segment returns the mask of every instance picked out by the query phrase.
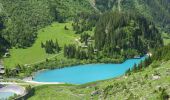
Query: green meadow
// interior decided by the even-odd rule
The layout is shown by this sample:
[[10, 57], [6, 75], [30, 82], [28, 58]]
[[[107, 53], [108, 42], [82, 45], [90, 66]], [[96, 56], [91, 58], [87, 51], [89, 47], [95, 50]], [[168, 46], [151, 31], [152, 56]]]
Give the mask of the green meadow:
[[[27, 64], [27, 65], [39, 63], [44, 61], [48, 58], [49, 59], [51, 59], [57, 56], [62, 57], [63, 57], [62, 50], [61, 51], [59, 54], [47, 54], [43, 48], [41, 48], [41, 42], [46, 42], [48, 40], [52, 39], [54, 42], [57, 39], [61, 48], [66, 44], [74, 43], [78, 35], [74, 34], [75, 33], [72, 28], [71, 22], [67, 23], [59, 23], [55, 22], [50, 25], [44, 28], [39, 30], [37, 38], [35, 42], [32, 46], [25, 49], [18, 49], [14, 48], [10, 49], [10, 57], [4, 59], [4, 65], [11, 68], [17, 65], [18, 64], [24, 65]], [[65, 30], [64, 28], [66, 25], [69, 29], [70, 30]]]

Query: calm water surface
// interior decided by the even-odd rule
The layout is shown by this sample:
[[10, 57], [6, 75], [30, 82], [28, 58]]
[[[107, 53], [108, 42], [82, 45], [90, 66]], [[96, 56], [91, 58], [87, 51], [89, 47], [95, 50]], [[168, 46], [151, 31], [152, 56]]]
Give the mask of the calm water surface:
[[61, 69], [57, 69], [44, 71], [36, 74], [34, 78], [34, 81], [43, 82], [61, 82], [75, 84], [82, 84], [95, 81], [108, 79], [117, 77], [123, 75], [129, 68], [133, 68], [134, 64], [138, 64], [143, 60], [147, 57], [146, 56], [139, 59], [131, 59], [127, 60], [123, 63], [119, 64], [91, 64], [85, 65], [73, 66]]

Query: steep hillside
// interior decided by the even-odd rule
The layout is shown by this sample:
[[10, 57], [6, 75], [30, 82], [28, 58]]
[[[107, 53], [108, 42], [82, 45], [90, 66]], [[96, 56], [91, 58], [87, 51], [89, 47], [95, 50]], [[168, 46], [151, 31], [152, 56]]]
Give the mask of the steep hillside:
[[96, 0], [95, 5], [96, 3], [96, 7], [101, 11], [104, 12], [108, 10], [113, 10], [117, 9], [125, 11], [126, 10], [140, 13], [146, 17], [154, 21], [158, 25], [163, 28], [167, 31], [170, 31], [169, 28], [170, 30], [170, 1], [168, 0], [104, 0], [106, 1], [100, 0]]
[[95, 40], [95, 45], [98, 50], [103, 51], [102, 53], [104, 56], [111, 57], [119, 57], [119, 55], [121, 55], [126, 58], [133, 57], [136, 55], [140, 55], [148, 52], [150, 49], [155, 48], [161, 47], [163, 43], [162, 42], [161, 36], [158, 30], [153, 23], [148, 20], [140, 15], [130, 12], [132, 13], [127, 12], [111, 11], [110, 12], [104, 13], [100, 18], [96, 26], [94, 38]]
[[87, 0], [40, 0], [0, 0], [1, 6], [1, 12], [3, 12], [5, 16], [4, 23], [5, 21], [5, 28], [1, 33], [2, 36], [13, 46], [18, 47], [22, 47], [24, 48], [32, 45], [34, 42], [37, 36], [37, 31], [38, 29], [47, 25], [54, 21], [64, 22], [64, 21], [73, 17], [79, 13], [82, 12], [93, 12], [93, 9], [90, 4]]

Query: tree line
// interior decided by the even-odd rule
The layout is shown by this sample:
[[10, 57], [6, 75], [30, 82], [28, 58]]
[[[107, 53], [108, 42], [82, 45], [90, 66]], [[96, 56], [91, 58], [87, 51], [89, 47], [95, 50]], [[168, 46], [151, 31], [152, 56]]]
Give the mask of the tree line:
[[107, 12], [101, 16], [98, 22], [97, 23], [95, 30], [94, 38], [95, 40], [95, 48], [103, 52], [104, 55], [105, 53], [105, 56], [113, 57], [118, 54], [119, 55], [126, 56], [126, 58], [137, 55], [142, 55], [148, 53], [146, 52], [153, 48], [158, 48], [162, 46], [164, 44], [163, 43], [160, 32], [158, 30], [154, 24], [142, 16], [139, 15], [135, 13], [131, 13], [115, 11], [114, 12], [110, 11], [112, 12]]
[[167, 45], [163, 47], [159, 48], [156, 50], [155, 51], [153, 55], [153, 59], [158, 61], [162, 61], [162, 60], [166, 61], [170, 60], [170, 44], [168, 45]]
[[154, 60], [150, 57], [152, 56], [147, 56], [149, 57], [146, 57], [144, 61], [142, 61], [138, 64], [134, 64], [133, 68], [132, 69], [128, 69], [125, 74], [128, 75], [129, 75], [133, 72], [138, 72], [144, 69], [145, 68], [149, 67], [150, 63], [151, 65]]
[[58, 43], [57, 38], [55, 42], [53, 40], [49, 40], [45, 42], [46, 43], [41, 42], [41, 48], [44, 48], [46, 52], [46, 53], [50, 54], [57, 53], [61, 50], [61, 48]]
[[68, 58], [74, 58], [82, 60], [85, 59], [94, 59], [95, 57], [95, 51], [93, 46], [91, 45], [90, 45], [85, 49], [75, 45], [76, 44], [68, 44], [70, 45], [65, 45], [64, 48], [64, 56]]

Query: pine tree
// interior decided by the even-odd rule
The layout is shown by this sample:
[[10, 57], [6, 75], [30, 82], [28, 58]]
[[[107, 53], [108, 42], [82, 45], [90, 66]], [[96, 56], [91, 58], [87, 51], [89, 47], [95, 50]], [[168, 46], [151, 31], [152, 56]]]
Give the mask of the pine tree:
[[57, 40], [56, 38], [55, 47], [56, 51], [59, 52], [60, 50], [60, 48]]
[[44, 48], [45, 46], [42, 41], [41, 43], [41, 48]]

